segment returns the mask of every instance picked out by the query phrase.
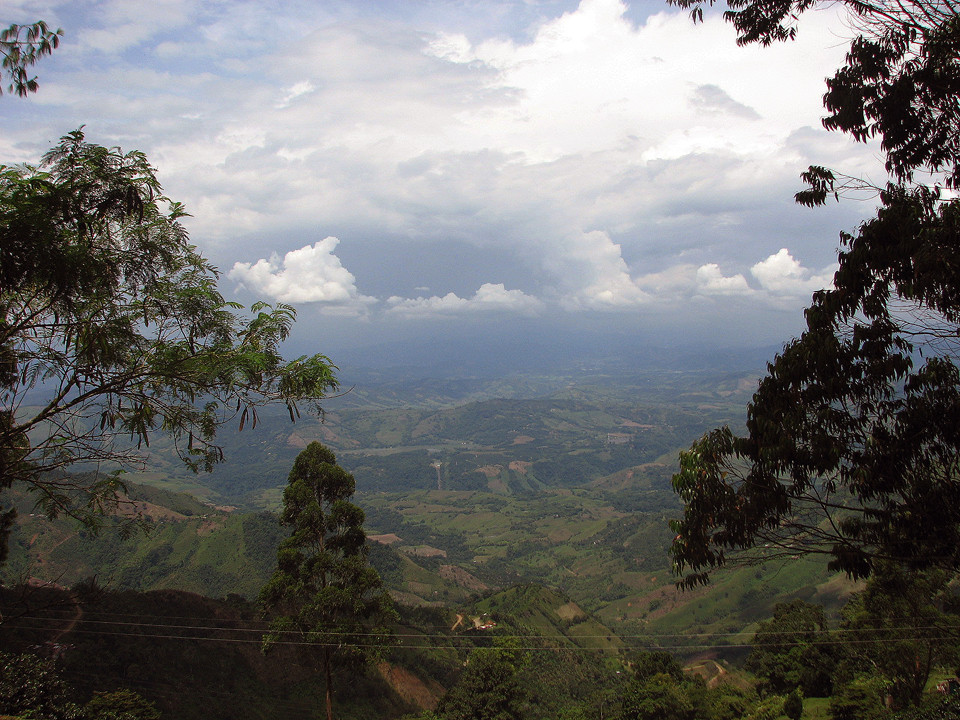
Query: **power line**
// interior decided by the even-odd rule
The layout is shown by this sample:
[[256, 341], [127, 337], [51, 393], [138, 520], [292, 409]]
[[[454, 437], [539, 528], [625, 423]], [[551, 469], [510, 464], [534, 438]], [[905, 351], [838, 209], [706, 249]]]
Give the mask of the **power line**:
[[[59, 613], [73, 615], [77, 607], [82, 607], [84, 616], [109, 617], [150, 618], [161, 620], [184, 620], [197, 621], [208, 620], [212, 622], [256, 624], [260, 623], [265, 629], [270, 625], [268, 620], [256, 620], [240, 617], [218, 617], [214, 615], [173, 615], [136, 612], [115, 612], [97, 609], [80, 602], [66, 600], [53, 607], [39, 608], [48, 614]], [[751, 633], [755, 630], [742, 629], [728, 632], [712, 632], [692, 633], [688, 632], [666, 633], [650, 633], [651, 635], [680, 637], [726, 635]], [[0, 606], [0, 628], [3, 627], [3, 616], [19, 617], [16, 606]], [[443, 631], [449, 631], [451, 625], [447, 623], [437, 625], [417, 623], [418, 627]], [[886, 619], [887, 622], [912, 622], [916, 620], [916, 616], [894, 616]], [[857, 631], [855, 629], [839, 627], [830, 632], [842, 632]], [[948, 626], [960, 629], [960, 621], [955, 625]], [[616, 634], [620, 637], [631, 637], [612, 632], [606, 634]]]
[[[914, 626], [897, 628], [849, 628], [845, 632], [866, 635], [879, 632], [886, 633], [887, 637], [856, 637], [762, 643], [752, 642], [699, 643], [677, 642], [689, 637], [714, 639], [739, 638], [746, 633], [700, 633], [688, 635], [644, 635], [610, 636], [623, 641], [624, 649], [651, 647], [666, 649], [700, 649], [813, 646], [872, 645], [897, 641], [912, 642], [953, 639], [960, 627]], [[167, 625], [147, 623], [92, 621], [100, 625], [128, 627], [129, 631], [77, 627], [68, 632], [76, 634], [147, 639], [258, 645], [262, 644], [263, 637], [212, 637], [208, 634], [197, 634], [198, 631], [248, 635], [252, 633], [263, 634], [260, 629], [211, 627], [203, 625]], [[441, 644], [426, 642], [432, 640], [443, 640], [447, 637], [420, 633], [396, 633], [394, 642], [354, 642], [355, 638], [384, 638], [384, 633], [354, 633], [331, 630], [316, 632], [317, 640], [284, 639], [283, 636], [304, 636], [300, 631], [285, 631], [272, 643], [279, 646], [303, 646], [336, 647], [344, 644], [330, 639], [348, 639], [351, 646], [366, 648], [386, 649], [395, 648], [441, 650], [464, 650], [463, 645]], [[578, 640], [606, 639], [608, 635], [587, 635], [571, 637], [559, 634], [546, 635], [513, 633], [496, 635], [496, 639], [558, 641], [574, 643]], [[618, 649], [609, 645], [548, 647], [528, 645], [519, 649], [558, 651], [610, 651]], [[52, 630], [47, 618], [25, 618], [45, 622], [47, 628], [26, 624], [7, 625], [15, 629], [40, 632]], [[153, 631], [164, 629], [186, 631], [178, 634], [158, 632], [137, 632], [141, 627]], [[922, 631], [936, 631], [938, 635], [917, 635]]]
[[[226, 625], [160, 623], [146, 622], [139, 620], [97, 620], [84, 617], [81, 622], [86, 625], [116, 626], [146, 628], [160, 628], [174, 630], [198, 630], [287, 635], [300, 635], [302, 631], [294, 630], [278, 631], [272, 630], [267, 622], [258, 623], [251, 627], [244, 627], [243, 623], [252, 624], [241, 619], [210, 619]], [[514, 633], [507, 635], [498, 632], [496, 637], [507, 637], [519, 639], [535, 638], [554, 639], [595, 639], [612, 637], [622, 639], [677, 639], [702, 637], [717, 638], [739, 637], [756, 633], [749, 630], [689, 633], [652, 633], [622, 634], [613, 632], [605, 633], [566, 635], [561, 633], [550, 634], [538, 633]], [[895, 633], [929, 631], [952, 632], [960, 633], [960, 623], [954, 624], [847, 627], [821, 632], [835, 634]], [[21, 615], [0, 626], [16, 620], [29, 620], [50, 625], [69, 622], [76, 619], [72, 616], [59, 618], [33, 615]], [[332, 630], [317, 631], [327, 635], [376, 636], [382, 633], [351, 632]], [[396, 635], [406, 637], [436, 637], [428, 632], [398, 631]], [[126, 617], [161, 618], [165, 616], [119, 614]], [[783, 635], [803, 635], [806, 631], [796, 631], [784, 630]], [[449, 632], [448, 626], [427, 626], [426, 629], [435, 629]], [[203, 620], [203, 617], [179, 616], [173, 619]]]

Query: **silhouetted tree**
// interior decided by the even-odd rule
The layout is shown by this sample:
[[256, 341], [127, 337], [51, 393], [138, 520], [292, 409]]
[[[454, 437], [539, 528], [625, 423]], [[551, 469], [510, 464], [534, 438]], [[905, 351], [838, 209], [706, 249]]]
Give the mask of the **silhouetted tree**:
[[[58, 47], [63, 30], [51, 31], [43, 20], [29, 25], [13, 24], [0, 32], [0, 72], [0, 76], [5, 75], [9, 78], [8, 91], [23, 97], [38, 90], [39, 85], [36, 77], [29, 77], [27, 70], [43, 57], [49, 55]], [[3, 92], [0, 84], [0, 95]]]
[[[855, 233], [843, 233], [834, 288], [816, 293], [806, 313], [806, 331], [775, 357], [748, 407], [747, 434], [739, 438], [727, 427], [708, 433], [683, 454], [674, 485], [684, 504], [684, 516], [674, 524], [673, 559], [687, 586], [706, 581], [709, 570], [726, 563], [729, 553], [763, 546], [765, 558], [820, 552], [830, 558], [829, 566], [855, 577], [868, 577], [878, 562], [895, 561], [914, 568], [960, 569], [960, 375], [956, 362], [960, 345], [960, 201], [941, 194], [940, 187], [960, 185], [960, 6], [937, 0], [882, 1], [841, 0], [850, 9], [856, 31], [844, 66], [827, 82], [825, 126], [864, 140], [879, 135], [892, 181], [877, 191], [881, 207]], [[815, 0], [728, 0], [727, 18], [736, 26], [739, 43], [768, 43], [794, 38], [801, 14], [820, 4]], [[801, 204], [816, 205], [854, 185], [866, 185], [814, 165], [802, 175], [810, 187], [796, 196]], [[702, 18], [702, 0], [673, 0]]]

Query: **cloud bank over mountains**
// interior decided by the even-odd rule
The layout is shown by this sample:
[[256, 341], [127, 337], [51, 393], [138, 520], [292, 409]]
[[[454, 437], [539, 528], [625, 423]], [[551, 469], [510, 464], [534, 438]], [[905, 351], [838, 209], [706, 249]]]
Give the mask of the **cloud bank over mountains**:
[[[503, 283], [483, 283], [471, 297], [462, 298], [452, 292], [439, 296], [407, 298], [391, 296], [385, 300], [359, 294], [353, 274], [344, 268], [334, 252], [339, 239], [328, 237], [310, 246], [288, 252], [282, 259], [276, 255], [251, 263], [237, 262], [226, 276], [252, 293], [290, 304], [316, 303], [331, 313], [352, 316], [365, 316], [371, 312], [381, 311], [396, 317], [446, 317], [479, 312], [501, 312], [536, 317], [548, 309], [550, 303], [516, 289], [507, 289]], [[742, 273], [724, 277], [717, 263], [671, 268], [675, 278], [668, 288], [644, 278], [632, 279], [617, 247], [602, 232], [594, 231], [597, 242], [582, 245], [585, 251], [579, 267], [594, 271], [594, 281], [586, 285], [575, 285], [569, 294], [553, 298], [559, 308], [574, 312], [584, 306], [595, 309], [635, 307], [652, 303], [673, 303], [690, 300], [694, 296], [748, 295], [767, 302], [806, 301], [814, 291], [830, 287], [835, 265], [816, 272], [803, 267], [785, 248], [752, 266], [749, 271], [756, 283], [752, 287]]]
[[843, 62], [845, 23], [836, 8], [806, 15], [797, 41], [769, 48], [739, 48], [718, 10], [695, 26], [686, 13], [658, 3], [613, 0], [459, 3], [445, 1], [290, 3], [112, 0], [96, 3], [19, 0], [20, 22], [42, 16], [67, 31], [63, 47], [41, 67], [41, 92], [23, 104], [4, 98], [0, 152], [3, 162], [33, 162], [63, 133], [83, 124], [91, 141], [146, 151], [170, 196], [186, 203], [192, 240], [225, 271], [224, 290], [246, 303], [257, 297], [296, 305], [318, 334], [337, 328], [359, 335], [427, 320], [469, 323], [484, 318], [614, 318], [622, 325], [706, 323], [722, 338], [746, 332], [780, 338], [786, 316], [794, 328], [812, 291], [830, 285], [839, 230], [849, 229], [871, 210], [868, 203], [810, 210], [793, 205], [799, 173], [813, 162], [879, 181], [883, 170], [872, 149], [821, 129], [823, 79]]

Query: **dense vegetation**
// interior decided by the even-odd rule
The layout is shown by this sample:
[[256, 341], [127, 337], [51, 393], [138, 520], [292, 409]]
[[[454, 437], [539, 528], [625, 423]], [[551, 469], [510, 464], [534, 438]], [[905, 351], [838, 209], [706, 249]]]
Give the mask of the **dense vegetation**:
[[[675, 482], [684, 503], [684, 517], [675, 524], [674, 557], [690, 587], [706, 581], [710, 570], [725, 563], [728, 553], [772, 545], [787, 553], [823, 554], [832, 568], [863, 578], [891, 560], [914, 569], [960, 570], [960, 371], [956, 341], [960, 333], [960, 202], [954, 192], [960, 182], [960, 74], [956, 49], [960, 40], [960, 10], [954, 3], [931, 0], [880, 2], [845, 0], [853, 33], [845, 63], [826, 84], [824, 126], [863, 141], [878, 137], [890, 180], [881, 188], [815, 165], [802, 174], [809, 187], [796, 196], [801, 204], [817, 206], [853, 187], [874, 190], [876, 214], [854, 231], [840, 233], [839, 266], [830, 288], [816, 293], [805, 313], [806, 330], [775, 356], [747, 408], [746, 434], [723, 426], [707, 434], [683, 454]], [[739, 42], [768, 44], [793, 38], [801, 29], [803, 13], [820, 4], [812, 0], [729, 0], [726, 18], [735, 25]], [[675, 0], [702, 17], [702, 0]]]
[[[947, 718], [960, 709], [958, 700], [925, 692], [916, 708], [898, 713], [887, 709], [888, 694], [905, 672], [914, 672], [916, 656], [905, 643], [925, 643], [938, 649], [940, 662], [955, 658], [956, 640], [948, 634], [911, 642], [917, 627], [907, 628], [895, 647], [877, 626], [857, 626], [856, 618], [882, 595], [892, 599], [888, 588], [873, 586], [853, 598], [841, 624], [828, 627], [821, 607], [798, 601], [777, 605], [773, 618], [742, 639], [749, 652], [745, 670], [726, 660], [659, 649], [648, 638], [619, 636], [560, 593], [532, 585], [518, 585], [452, 609], [402, 607], [394, 626], [397, 642], [381, 646], [381, 660], [365, 669], [334, 670], [333, 686], [338, 718], [438, 718], [511, 717], [533, 720], [612, 718], [737, 720], [741, 718]], [[82, 709], [101, 693], [131, 692], [167, 717], [282, 717], [314, 711], [325, 687], [315, 674], [320, 650], [312, 645], [278, 643], [269, 657], [260, 653], [260, 635], [268, 629], [255, 605], [236, 597], [218, 601], [181, 591], [113, 592], [86, 582], [69, 591], [33, 588], [3, 589], [0, 603], [5, 619], [0, 631], [8, 666], [20, 668], [0, 683], [0, 712], [15, 712], [15, 700], [29, 684], [36, 707], [49, 701]], [[956, 625], [955, 608], [937, 617], [943, 626]], [[42, 660], [20, 654], [26, 649], [58, 658]], [[951, 671], [934, 665], [929, 682]], [[891, 607], [894, 621], [900, 608]]]
[[[954, 627], [952, 587], [927, 585], [912, 597], [936, 600], [906, 611], [900, 606], [910, 597], [901, 586], [893, 606], [874, 591], [849, 598], [857, 587], [824, 573], [819, 563], [806, 559], [728, 570], [708, 590], [678, 594], [668, 568], [666, 520], [676, 508], [666, 479], [669, 469], [652, 465], [586, 480], [580, 487], [545, 487], [535, 492], [507, 485], [481, 490], [415, 490], [358, 494], [370, 535], [369, 559], [399, 604], [398, 645], [385, 650], [387, 663], [361, 683], [348, 683], [334, 696], [345, 717], [396, 717], [422, 709], [452, 718], [451, 703], [435, 705], [446, 690], [454, 693], [473, 648], [484, 649], [484, 665], [496, 678], [508, 671], [518, 718], [611, 717], [626, 707], [637, 714], [676, 701], [678, 716], [734, 718], [781, 712], [789, 698], [803, 696], [804, 717], [826, 717], [832, 701], [839, 718], [849, 707], [887, 713], [878, 702], [900, 678], [893, 665], [885, 675], [867, 672], [885, 661], [863, 652], [837, 653], [856, 632], [859, 647], [888, 646], [894, 630], [902, 635], [890, 657], [912, 658], [916, 624], [896, 618], [924, 617], [924, 627]], [[264, 629], [251, 602], [270, 575], [284, 531], [273, 512], [219, 509], [185, 495], [147, 486], [130, 485], [130, 493], [152, 531], [123, 538], [108, 522], [97, 537], [67, 521], [31, 516], [28, 496], [24, 500], [5, 577], [30, 574], [84, 587], [83, 578], [95, 574], [111, 586], [138, 589], [97, 593], [106, 603], [147, 603], [155, 614], [192, 615], [178, 604], [196, 602], [207, 616], [232, 618], [233, 628], [254, 628], [257, 644]], [[281, 681], [264, 670], [254, 670], [258, 679], [243, 697], [247, 707], [303, 708], [319, 701], [320, 683], [292, 673]], [[688, 667], [681, 680], [633, 678], [632, 656], [659, 645]], [[929, 679], [952, 674], [954, 639], [928, 632]], [[214, 667], [260, 667], [259, 646], [251, 641], [245, 651], [220, 652]], [[127, 671], [122, 682], [167, 712], [172, 707], [162, 692], [134, 682]], [[66, 673], [81, 705], [93, 691], [115, 691], [109, 683], [85, 684], [81, 675]], [[488, 672], [462, 679], [473, 696]], [[100, 624], [69, 635], [93, 642]], [[196, 683], [197, 703], [216, 678]], [[94, 605], [83, 616], [106, 622]], [[206, 599], [171, 589], [182, 588], [223, 600]], [[82, 655], [63, 657], [65, 673]], [[17, 610], [3, 607], [4, 618], [17, 618]], [[125, 638], [112, 635], [115, 654]], [[26, 647], [23, 638], [3, 647]], [[274, 662], [287, 663], [285, 649]], [[482, 631], [473, 626], [496, 623]]]
[[[166, 203], [143, 155], [89, 146], [78, 130], [34, 168], [0, 168], [0, 229], [2, 236], [0, 351], [0, 485], [7, 503], [0, 518], [0, 549], [11, 548], [0, 593], [0, 712], [23, 717], [110, 719], [281, 717], [312, 712], [321, 697], [343, 717], [436, 720], [763, 720], [816, 718], [928, 720], [960, 716], [959, 696], [931, 693], [933, 683], [958, 673], [960, 615], [957, 471], [960, 383], [955, 361], [958, 309], [956, 242], [960, 202], [913, 178], [931, 172], [949, 188], [960, 183], [956, 6], [948, 2], [850, 3], [862, 26], [844, 65], [828, 83], [826, 125], [862, 139], [879, 133], [893, 181], [880, 191], [878, 216], [844, 237], [835, 287], [814, 296], [804, 333], [773, 360], [747, 408], [745, 437], [733, 433], [742, 412], [729, 378], [642, 401], [582, 387], [535, 398], [483, 399], [456, 405], [345, 402], [324, 423], [282, 427], [258, 406], [280, 400], [293, 419], [297, 399], [315, 400], [338, 384], [323, 355], [286, 364], [275, 349], [293, 319], [292, 308], [257, 306], [246, 320], [216, 292], [216, 274], [185, 240], [179, 205]], [[791, 39], [810, 0], [730, 0], [728, 15], [744, 43]], [[24, 70], [56, 47], [58, 36], [37, 23], [22, 44], [17, 26], [0, 36], [4, 65], [20, 95], [37, 89]], [[261, 425], [237, 455], [243, 470], [188, 482], [175, 461], [211, 468], [222, 456], [216, 430], [231, 423]], [[677, 508], [665, 482], [674, 450], [715, 423], [725, 426], [694, 443], [674, 480], [685, 512], [672, 539], [665, 521]], [[78, 461], [143, 461], [142, 487], [81, 470]], [[834, 172], [812, 166], [799, 202], [816, 206], [841, 188]], [[277, 472], [297, 455], [279, 519], [293, 530], [286, 539], [271, 511], [280, 501]], [[670, 542], [678, 569], [689, 571], [686, 596], [672, 591], [665, 551]], [[705, 590], [706, 571], [724, 567], [742, 549], [762, 565], [732, 564]], [[827, 575], [807, 556], [820, 553], [860, 584]], [[347, 501], [354, 488], [355, 472], [373, 543], [365, 539], [364, 511]], [[128, 538], [130, 519], [153, 531]], [[390, 629], [360, 624], [375, 613]], [[66, 513], [85, 521], [80, 529], [56, 516]], [[910, 302], [919, 315], [898, 313], [899, 301]], [[342, 453], [343, 469], [318, 439]], [[160, 431], [149, 454], [134, 452]], [[204, 502], [170, 490], [199, 490]], [[681, 0], [700, 17], [701, 0]], [[387, 613], [387, 587], [399, 610]], [[34, 408], [34, 389], [50, 396]]]

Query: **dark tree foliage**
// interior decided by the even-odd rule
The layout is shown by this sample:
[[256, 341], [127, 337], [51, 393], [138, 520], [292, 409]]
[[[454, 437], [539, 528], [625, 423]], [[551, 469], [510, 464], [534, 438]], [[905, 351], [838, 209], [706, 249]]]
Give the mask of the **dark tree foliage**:
[[454, 686], [441, 700], [435, 714], [441, 720], [523, 720], [523, 707], [527, 694], [518, 677], [518, 672], [529, 660], [528, 653], [505, 645], [493, 648], [481, 648], [472, 652], [465, 669]]
[[[960, 376], [956, 363], [960, 326], [960, 201], [947, 199], [939, 185], [956, 186], [960, 175], [960, 22], [956, 4], [934, 0], [868, 3], [847, 0], [858, 27], [845, 64], [827, 84], [825, 125], [863, 140], [879, 134], [893, 181], [880, 191], [878, 213], [855, 232], [842, 234], [835, 288], [817, 293], [806, 313], [807, 329], [772, 361], [748, 408], [747, 435], [738, 438], [728, 427], [710, 432], [684, 453], [673, 484], [685, 505], [683, 518], [674, 524], [673, 558], [686, 587], [706, 581], [709, 570], [724, 564], [733, 550], [743, 560], [821, 553], [830, 557], [830, 567], [857, 577], [867, 577], [879, 561], [894, 561], [912, 568], [960, 568]], [[768, 43], [794, 37], [798, 15], [818, 4], [812, 0], [729, 0], [727, 18], [736, 26], [740, 43]], [[826, 168], [812, 167], [803, 175], [810, 188], [796, 196], [802, 204], [817, 205], [844, 188], [836, 176]], [[676, 0], [701, 17], [700, 0]], [[930, 185], [917, 184], [914, 176], [932, 176]], [[762, 547], [761, 553], [738, 553]]]
[[280, 522], [292, 531], [277, 551], [277, 568], [260, 595], [260, 602], [273, 616], [269, 633], [264, 639], [264, 650], [276, 643], [305, 641], [320, 647], [327, 719], [332, 720], [332, 668], [335, 663], [344, 665], [362, 662], [386, 644], [389, 634], [383, 623], [395, 618], [391, 601], [377, 573], [368, 563], [363, 510], [349, 502], [355, 490], [355, 479], [336, 463], [335, 455], [319, 442], [312, 442], [295, 459], [284, 494]]
[[954, 355], [960, 299], [960, 245], [955, 242], [960, 225], [960, 204], [938, 202], [935, 191], [919, 189], [910, 193], [895, 189], [884, 193], [885, 206], [853, 236], [846, 236], [834, 290], [817, 293], [806, 313], [808, 329], [771, 363], [748, 409], [747, 437], [736, 437], [727, 427], [711, 432], [684, 453], [674, 483], [686, 505], [673, 550], [678, 563], [696, 570], [723, 564], [726, 549], [744, 549], [759, 543], [769, 545], [768, 556], [815, 552], [831, 555], [831, 567], [858, 577], [868, 575], [877, 559], [891, 559], [913, 566], [960, 567], [960, 485], [957, 481], [960, 451], [960, 383]]
[[960, 696], [956, 695], [948, 696], [939, 695], [928, 698], [921, 706], [896, 713], [892, 716], [893, 720], [954, 720], [960, 716]]
[[621, 692], [619, 712], [613, 716], [621, 720], [737, 720], [751, 715], [753, 701], [741, 690], [724, 683], [709, 686], [699, 675], [685, 673], [679, 661], [667, 651], [639, 651], [629, 659], [635, 672]]
[[660, 674], [666, 675], [676, 682], [681, 682], [684, 677], [682, 665], [673, 655], [666, 651], [657, 650], [653, 651], [640, 651], [629, 660], [634, 672], [634, 678], [641, 683], [645, 682], [654, 676]]
[[622, 702], [620, 720], [693, 720], [695, 716], [695, 708], [687, 693], [670, 674], [658, 673], [642, 681], [635, 679], [627, 686]]
[[[0, 50], [2, 75], [8, 76], [9, 80], [8, 91], [23, 97], [38, 90], [39, 85], [36, 76], [30, 77], [27, 70], [43, 57], [52, 53], [59, 45], [60, 39], [63, 34], [62, 30], [51, 31], [43, 20], [29, 25], [13, 24], [0, 32]], [[4, 92], [0, 84], [0, 95]]]
[[882, 683], [875, 677], [861, 676], [838, 688], [831, 697], [829, 703], [830, 714], [834, 720], [878, 720], [889, 715], [884, 703], [885, 697]]
[[[215, 441], [218, 428], [236, 417], [242, 427], [257, 420], [257, 408], [268, 403], [285, 403], [293, 419], [299, 402], [316, 403], [338, 385], [329, 360], [320, 354], [286, 362], [278, 351], [296, 316], [292, 307], [257, 303], [247, 317], [217, 292], [218, 273], [193, 247], [180, 220], [186, 213], [180, 204], [167, 199], [144, 154], [90, 144], [79, 130], [68, 135], [44, 157], [40, 167], [0, 165], [0, 490], [19, 482], [35, 494], [38, 505], [51, 516], [64, 512], [94, 526], [124, 488], [116, 473], [69, 475], [64, 471], [74, 465], [110, 468], [142, 467], [143, 449], [157, 433], [171, 437], [190, 468], [208, 470], [223, 457]], [[12, 510], [3, 515], [5, 530], [12, 521]], [[6, 536], [0, 539], [0, 560], [5, 552]]]
[[53, 661], [29, 653], [15, 654], [0, 652], [0, 714], [17, 716], [46, 718], [50, 720], [74, 720], [82, 717], [80, 707], [71, 700], [69, 688], [61, 678]]
[[706, 720], [739, 720], [747, 716], [751, 705], [750, 699], [744, 690], [725, 683], [721, 683], [708, 691], [706, 710], [701, 713], [701, 719]]
[[955, 667], [960, 658], [960, 600], [950, 582], [950, 574], [944, 571], [906, 572], [896, 565], [886, 564], [877, 569], [863, 590], [854, 595], [844, 608], [840, 631], [845, 638], [856, 640], [845, 648], [852, 666], [881, 677], [887, 692], [898, 707], [916, 706], [920, 703], [932, 671], [937, 667]]
[[800, 720], [803, 713], [803, 695], [797, 688], [788, 694], [784, 701], [783, 713], [791, 720]]
[[804, 696], [826, 697], [831, 693], [831, 676], [836, 663], [823, 607], [796, 600], [789, 603], [777, 603], [772, 619], [760, 623], [752, 641], [752, 648], [745, 667], [755, 673], [759, 680], [757, 687], [759, 692], [784, 695], [800, 689]]
[[161, 714], [154, 705], [135, 692], [128, 689], [122, 689], [112, 692], [96, 691], [92, 699], [84, 706], [84, 713], [86, 720], [160, 720]]

